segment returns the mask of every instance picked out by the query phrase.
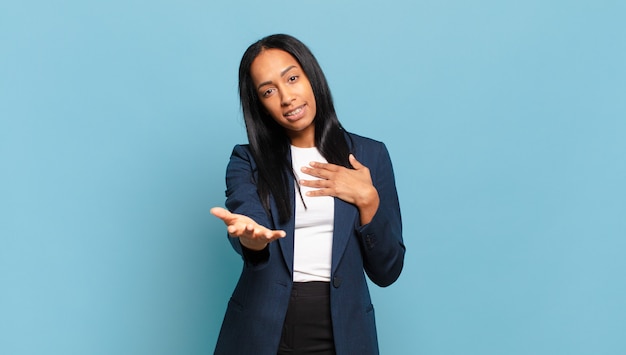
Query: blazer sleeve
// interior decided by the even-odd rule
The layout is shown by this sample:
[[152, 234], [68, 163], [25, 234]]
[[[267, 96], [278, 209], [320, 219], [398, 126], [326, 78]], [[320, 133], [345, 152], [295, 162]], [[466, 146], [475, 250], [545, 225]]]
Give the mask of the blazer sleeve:
[[378, 286], [385, 287], [390, 285], [397, 280], [403, 268], [405, 249], [402, 234], [402, 225], [400, 209], [392, 163], [386, 146], [380, 142], [377, 156], [368, 167], [372, 175], [373, 183], [379, 194], [380, 202], [378, 209], [370, 223], [356, 227], [362, 247], [364, 263], [364, 268], [369, 278]]
[[[233, 213], [245, 215], [251, 218], [260, 225], [270, 228], [272, 227], [270, 220], [260, 200], [257, 190], [257, 180], [256, 165], [248, 148], [244, 145], [236, 145], [233, 150], [226, 171], [226, 208]], [[259, 252], [249, 250], [242, 246], [238, 238], [228, 237], [231, 244], [235, 251], [241, 255], [247, 267], [259, 267], [266, 263], [269, 258], [269, 247]]]

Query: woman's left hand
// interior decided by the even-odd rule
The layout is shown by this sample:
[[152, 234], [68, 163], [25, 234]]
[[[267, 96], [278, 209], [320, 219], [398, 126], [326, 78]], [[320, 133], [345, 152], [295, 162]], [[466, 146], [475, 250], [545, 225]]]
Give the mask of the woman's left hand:
[[307, 196], [331, 196], [339, 198], [349, 203], [356, 205], [360, 213], [361, 224], [365, 224], [369, 223], [378, 209], [379, 201], [379, 196], [377, 191], [372, 182], [370, 171], [367, 167], [358, 162], [354, 156], [350, 153], [349, 160], [354, 169], [350, 169], [330, 163], [310, 162], [311, 167], [302, 167], [302, 172], [320, 179], [321, 180], [300, 180], [301, 185], [316, 189], [306, 193]]

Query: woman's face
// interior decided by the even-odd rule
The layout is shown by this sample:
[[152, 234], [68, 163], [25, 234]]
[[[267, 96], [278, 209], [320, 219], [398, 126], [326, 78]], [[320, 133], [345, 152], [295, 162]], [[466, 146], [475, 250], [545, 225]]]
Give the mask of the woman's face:
[[266, 49], [255, 58], [250, 67], [251, 76], [259, 98], [266, 110], [276, 122], [282, 126], [291, 140], [291, 144], [301, 147], [313, 147], [315, 134], [314, 121], [316, 113], [316, 101], [309, 80], [297, 60], [287, 52], [277, 49]]

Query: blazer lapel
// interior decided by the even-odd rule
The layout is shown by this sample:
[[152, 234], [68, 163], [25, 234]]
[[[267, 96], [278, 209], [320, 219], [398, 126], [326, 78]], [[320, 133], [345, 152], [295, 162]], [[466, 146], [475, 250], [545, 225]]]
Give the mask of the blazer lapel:
[[348, 240], [354, 232], [356, 220], [358, 217], [358, 212], [355, 206], [335, 197], [334, 220], [332, 255], [332, 259], [331, 272], [334, 274], [347, 245]]
[[[289, 197], [291, 200], [292, 211], [291, 212], [292, 217], [286, 223], [282, 224], [280, 223], [278, 213], [272, 213], [272, 217], [274, 224], [276, 230], [283, 230], [287, 233], [285, 237], [277, 240], [281, 250], [285, 264], [291, 275], [293, 275], [294, 242], [295, 224], [295, 188], [293, 178], [288, 178], [288, 187], [290, 192]], [[278, 211], [273, 197], [271, 197], [271, 205], [272, 211]], [[291, 157], [289, 153], [289, 161], [291, 161]]]
[[[333, 239], [331, 272], [333, 275], [343, 255], [349, 239], [355, 231], [358, 215], [358, 210], [355, 206], [338, 198], [335, 198]], [[351, 153], [355, 153], [352, 140], [348, 133], [344, 131], [344, 138], [345, 138]]]

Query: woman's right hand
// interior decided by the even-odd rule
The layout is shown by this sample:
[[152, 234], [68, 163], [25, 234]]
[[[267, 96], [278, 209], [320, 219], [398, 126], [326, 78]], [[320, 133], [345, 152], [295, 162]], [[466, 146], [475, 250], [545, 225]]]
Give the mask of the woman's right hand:
[[282, 230], [272, 230], [260, 225], [250, 218], [244, 215], [238, 214], [234, 214], [223, 208], [219, 207], [213, 207], [210, 211], [213, 215], [222, 220], [227, 226], [227, 231], [230, 237], [239, 238], [241, 244], [249, 249], [259, 251], [263, 249], [272, 241], [285, 237], [286, 232]]

